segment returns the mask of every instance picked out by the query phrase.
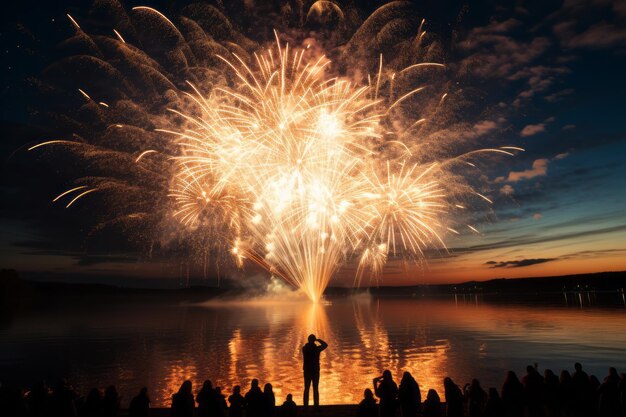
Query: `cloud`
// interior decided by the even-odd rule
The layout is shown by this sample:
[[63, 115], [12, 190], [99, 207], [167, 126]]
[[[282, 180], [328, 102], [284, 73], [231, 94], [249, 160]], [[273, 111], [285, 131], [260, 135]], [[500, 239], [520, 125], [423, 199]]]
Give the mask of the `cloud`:
[[560, 153], [555, 156], [554, 159], [555, 160], [560, 160], [565, 158], [569, 156], [569, 153], [567, 152], [563, 152], [565, 153]]
[[527, 137], [532, 136], [545, 131], [545, 123], [541, 123], [537, 124], [533, 124], [525, 126], [521, 131], [520, 134], [523, 137]]
[[473, 29], [468, 35], [466, 43], [463, 43], [459, 46], [472, 54], [461, 62], [461, 73], [469, 73], [477, 77], [489, 79], [497, 78], [506, 79], [545, 53], [550, 48], [550, 41], [543, 37], [536, 37], [526, 42], [507, 35], [504, 30], [503, 22], [492, 22], [489, 26]]
[[619, 256], [626, 253], [626, 249], [601, 249], [599, 250], [588, 250], [571, 253], [561, 256], [560, 259], [583, 259], [592, 258], [600, 256]]
[[504, 195], [505, 196], [509, 196], [513, 194], [514, 193], [514, 189], [511, 185], [507, 184], [500, 189], [500, 194]]
[[572, 241], [583, 237], [596, 236], [600, 236], [606, 234], [620, 233], [626, 230], [626, 225], [620, 225], [603, 228], [585, 230], [576, 232], [556, 234], [544, 236], [538, 236], [535, 234], [528, 234], [515, 237], [509, 237], [505, 239], [491, 243], [475, 245], [467, 247], [448, 248], [453, 252], [464, 252], [464, 253], [506, 248], [512, 248], [521, 246], [560, 241]]
[[477, 136], [481, 136], [497, 128], [498, 124], [494, 121], [488, 120], [484, 120], [476, 123], [473, 127], [473, 129], [477, 135]]
[[577, 126], [573, 124], [568, 124], [564, 126], [563, 125], [562, 130], [570, 130], [575, 128]]
[[489, 265], [489, 268], [517, 268], [530, 266], [550, 262], [561, 260], [576, 259], [590, 259], [602, 256], [619, 256], [624, 253], [626, 253], [626, 249], [604, 249], [600, 250], [589, 250], [565, 254], [554, 258], [540, 258], [526, 259], [507, 261], [488, 261], [483, 264]]
[[566, 0], [560, 9], [555, 12], [552, 16], [555, 20], [552, 30], [562, 45], [569, 48], [578, 48], [599, 49], [608, 48], [619, 49], [624, 47], [626, 39], [626, 2], [619, 0]]
[[513, 102], [514, 106], [519, 106], [524, 99], [529, 99], [538, 94], [550, 88], [557, 80], [557, 76], [571, 72], [568, 68], [561, 66], [554, 66], [537, 65], [525, 67], [512, 75], [507, 79], [512, 80], [526, 80], [527, 84], [527, 88], [518, 94], [517, 99]]
[[538, 220], [542, 218], [544, 216], [540, 213], [534, 213], [532, 217], [534, 220]]
[[554, 93], [546, 96], [545, 100], [552, 103], [557, 102], [561, 100], [565, 97], [571, 94], [575, 91], [573, 88], [566, 88], [568, 89], [561, 90]]
[[533, 162], [531, 169], [520, 171], [511, 171], [508, 176], [507, 179], [508, 182], [516, 182], [525, 179], [529, 179], [534, 178], [539, 176], [543, 176], [547, 175], [547, 171], [549, 160], [544, 158], [545, 159], [538, 159]]
[[589, 27], [580, 33], [576, 33], [575, 29], [576, 23], [571, 21], [555, 25], [555, 32], [563, 44], [571, 48], [585, 48], [598, 49], [622, 46], [626, 41], [626, 29], [621, 25], [605, 21], [599, 22]]
[[490, 265], [490, 268], [516, 268], [529, 266], [554, 261], [559, 259], [557, 258], [538, 258], [534, 259], [527, 259], [508, 261], [502, 261], [498, 262], [494, 261], [489, 261], [484, 264]]
[[456, 125], [449, 125], [447, 129], [442, 129], [435, 133], [440, 140], [453, 137], [456, 140], [471, 141], [482, 137], [493, 132], [503, 129], [507, 123], [507, 119], [503, 117], [499, 117], [494, 120], [480, 120], [473, 124], [460, 123]]

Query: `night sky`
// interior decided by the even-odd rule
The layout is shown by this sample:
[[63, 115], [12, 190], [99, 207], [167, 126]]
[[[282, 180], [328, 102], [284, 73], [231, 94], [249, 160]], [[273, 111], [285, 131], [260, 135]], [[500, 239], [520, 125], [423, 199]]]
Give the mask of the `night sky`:
[[[449, 250], [433, 253], [427, 265], [416, 266], [393, 261], [383, 276], [383, 284], [440, 283], [506, 277], [526, 277], [626, 270], [626, 91], [626, 1], [573, 1], [462, 2], [430, 1], [416, 3], [415, 11], [426, 20], [426, 29], [439, 39], [453, 84], [471, 100], [463, 128], [455, 131], [462, 141], [523, 147], [527, 151], [483, 168], [484, 193], [494, 201], [493, 207], [476, 224], [481, 234], [465, 233], [445, 239]], [[40, 122], [49, 102], [39, 100], [41, 92], [35, 81], [58, 56], [59, 44], [76, 33], [65, 13], [71, 13], [79, 22], [86, 21], [91, 2], [65, 1], [24, 1], [5, 6], [0, 37], [2, 44], [2, 168], [0, 214], [0, 267], [17, 269], [24, 278], [98, 282], [128, 285], [177, 285], [188, 276], [196, 283], [214, 283], [217, 271], [212, 266], [207, 276], [183, 254], [171, 250], [167, 256], [155, 256], [120, 229], [94, 231], [99, 209], [94, 199], [66, 209], [50, 201], [67, 187], [79, 166], [57, 153], [25, 151], [31, 145], [54, 137], [55, 129]], [[255, 27], [273, 21], [278, 30], [286, 31], [280, 18], [281, 2], [266, 2], [255, 10], [267, 18], [253, 19], [245, 13], [255, 8], [252, 0], [241, 9], [216, 2], [246, 36], [260, 43], [272, 42]], [[148, 2], [120, 2], [124, 10], [140, 4], [152, 6], [174, 17], [187, 2]], [[350, 6], [365, 18], [379, 2], [369, 1]], [[344, 272], [335, 283], [351, 283]], [[111, 31], [91, 22], [94, 30]]]

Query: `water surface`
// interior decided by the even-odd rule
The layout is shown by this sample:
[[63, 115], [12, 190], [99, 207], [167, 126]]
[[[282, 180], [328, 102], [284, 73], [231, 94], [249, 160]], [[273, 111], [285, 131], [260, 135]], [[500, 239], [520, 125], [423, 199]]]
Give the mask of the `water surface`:
[[557, 305], [490, 304], [474, 298], [433, 300], [398, 298], [357, 297], [332, 300], [328, 305], [312, 305], [305, 302], [217, 302], [194, 305], [159, 303], [107, 303], [22, 312], [0, 328], [0, 375], [26, 383], [37, 379], [65, 377], [83, 393], [93, 386], [117, 385], [125, 405], [141, 386], [148, 386], [154, 406], [167, 406], [172, 394], [184, 379], [192, 379], [196, 390], [207, 377], [229, 393], [235, 383], [247, 387], [252, 378], [272, 383], [279, 402], [290, 392], [301, 404], [302, 381], [300, 348], [312, 331], [331, 345], [322, 355], [321, 401], [326, 404], [355, 403], [362, 397], [362, 392], [383, 369], [390, 369], [398, 380], [405, 369], [411, 371], [424, 391], [435, 387], [442, 395], [442, 379], [449, 375], [461, 386], [477, 376], [485, 387], [500, 387], [506, 370], [512, 369], [521, 374], [526, 365], [537, 362], [541, 369], [548, 367], [556, 371], [573, 368], [574, 361], [581, 361], [590, 373], [605, 377], [608, 366], [616, 366], [620, 372], [626, 371], [626, 310], [624, 306], [611, 308]]

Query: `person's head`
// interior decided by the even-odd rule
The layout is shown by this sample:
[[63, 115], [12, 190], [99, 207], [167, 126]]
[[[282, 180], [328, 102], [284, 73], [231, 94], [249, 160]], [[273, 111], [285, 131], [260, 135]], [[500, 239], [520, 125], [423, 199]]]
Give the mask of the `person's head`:
[[209, 380], [205, 380], [203, 384], [202, 390], [212, 390], [212, 382]]
[[535, 372], [535, 368], [531, 365], [528, 365], [526, 368], [527, 373], [529, 374], [533, 374]]
[[580, 363], [576, 362], [574, 365], [575, 370], [578, 372], [582, 371], [582, 365]]
[[253, 388], [257, 388], [259, 386], [259, 382], [258, 379], [252, 379], [251, 383], [251, 387]]
[[445, 377], [443, 381], [444, 385], [445, 388], [450, 389], [454, 386], [454, 383], [451, 377]]
[[386, 380], [390, 380], [392, 379], [392, 375], [390, 370], [384, 370], [382, 374], [383, 379]]
[[240, 394], [241, 389], [239, 385], [237, 385], [233, 387], [233, 393], [236, 394]]
[[287, 402], [291, 402], [293, 401], [293, 397], [292, 394], [287, 394], [286, 399]]
[[217, 395], [221, 395], [221, 387], [217, 386], [218, 387], [215, 387], [214, 391]]
[[489, 398], [494, 399], [499, 399], [499, 395], [497, 389], [492, 387], [490, 388], [489, 389]]
[[178, 392], [181, 394], [191, 394], [192, 390], [192, 382], [189, 380], [187, 380], [182, 383]]
[[374, 398], [373, 393], [371, 390], [371, 389], [368, 388], [364, 390], [364, 398], [369, 400]]
[[478, 379], [474, 378], [475, 379], [472, 379], [471, 387], [480, 389], [481, 388], [480, 383]]
[[505, 382], [518, 382], [519, 380], [515, 372], [513, 371], [508, 371], [507, 374]]
[[609, 376], [613, 377], [617, 377], [618, 375], [617, 371], [615, 367], [610, 367], [609, 370]]
[[440, 398], [437, 392], [433, 389], [429, 389], [428, 393], [427, 394], [427, 401], [436, 403], [440, 402]]
[[268, 393], [273, 393], [273, 388], [271, 384], [272, 383], [266, 383], [264, 386], [264, 392], [270, 394]]
[[560, 382], [569, 381], [571, 378], [571, 374], [566, 370], [562, 370], [560, 374]]
[[552, 370], [548, 369], [547, 368], [544, 372], [544, 378], [549, 379], [551, 379], [556, 376], [555, 375]]
[[403, 372], [402, 381], [407, 381], [407, 382], [412, 380], [413, 378], [410, 372], [408, 371]]
[[317, 338], [314, 334], [310, 334], [308, 337], [308, 342], [310, 343], [314, 343], [317, 339]]

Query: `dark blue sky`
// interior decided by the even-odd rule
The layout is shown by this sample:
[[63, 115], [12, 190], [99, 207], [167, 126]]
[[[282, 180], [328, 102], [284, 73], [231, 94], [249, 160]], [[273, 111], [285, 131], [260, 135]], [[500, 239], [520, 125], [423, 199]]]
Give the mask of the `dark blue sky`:
[[[476, 225], [482, 234], [463, 233], [446, 241], [449, 251], [431, 260], [428, 267], [388, 268], [384, 283], [445, 282], [498, 277], [539, 276], [626, 269], [626, 103], [626, 1], [433, 2], [415, 4], [416, 12], [427, 19], [426, 28], [439, 40], [454, 86], [470, 101], [451, 129], [462, 139], [486, 145], [512, 145], [526, 148], [526, 152], [488, 167], [483, 173], [484, 192], [495, 204]], [[151, 282], [162, 277], [179, 278], [187, 274], [188, 263], [173, 255], [158, 259], [146, 257], [147, 248], [136, 245], [118, 230], [92, 240], [92, 228], [99, 214], [87, 203], [70, 211], [53, 206], [50, 201], [71, 179], [66, 169], [58, 170], [58, 164], [71, 164], [59, 157], [25, 152], [25, 145], [44, 140], [54, 129], [38, 123], [47, 103], [40, 103], [35, 80], [58, 56], [58, 45], [76, 32], [64, 13], [70, 12], [79, 22], [88, 20], [90, 2], [26, 2], [10, 5], [3, 15], [2, 40], [2, 171], [0, 217], [0, 267], [16, 269], [33, 278], [47, 276], [53, 279], [84, 279], [120, 283]], [[281, 4], [260, 7], [250, 0], [241, 11], [224, 10], [248, 37], [262, 43], [267, 39], [255, 39], [255, 28], [244, 28], [254, 10], [257, 25], [274, 23]], [[124, 10], [138, 4], [152, 5], [170, 16], [176, 16], [184, 2], [120, 2]], [[355, 7], [365, 18], [378, 2], [371, 1]], [[191, 266], [190, 276], [202, 276], [197, 267]], [[90, 19], [95, 31], [106, 31]]]

